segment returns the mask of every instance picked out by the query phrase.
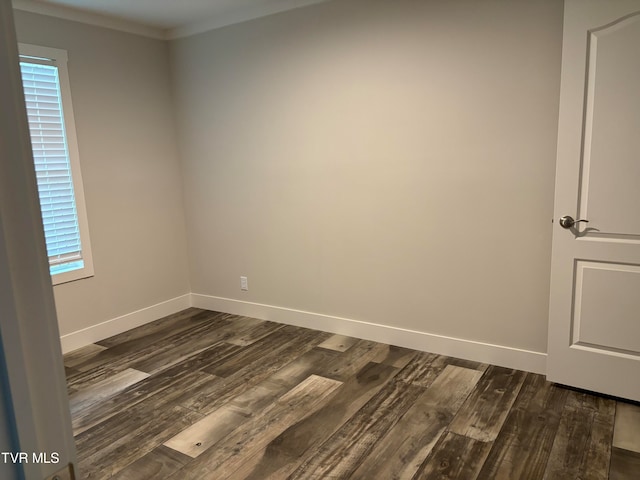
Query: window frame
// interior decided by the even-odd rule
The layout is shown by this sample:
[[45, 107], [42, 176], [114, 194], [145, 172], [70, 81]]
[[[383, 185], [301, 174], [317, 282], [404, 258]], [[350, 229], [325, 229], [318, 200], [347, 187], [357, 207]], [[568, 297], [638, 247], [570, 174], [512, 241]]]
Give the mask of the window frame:
[[[50, 274], [54, 286], [94, 276], [93, 260], [86, 207], [77, 140], [67, 63], [68, 59], [67, 51], [49, 47], [18, 43], [20, 60], [29, 63], [30, 59], [25, 57], [32, 57], [33, 64], [42, 63], [56, 66], [58, 70], [58, 76], [65, 134], [69, 159], [80, 238], [82, 259], [84, 263], [84, 267], [62, 273]], [[37, 58], [45, 61], [38, 62]]]

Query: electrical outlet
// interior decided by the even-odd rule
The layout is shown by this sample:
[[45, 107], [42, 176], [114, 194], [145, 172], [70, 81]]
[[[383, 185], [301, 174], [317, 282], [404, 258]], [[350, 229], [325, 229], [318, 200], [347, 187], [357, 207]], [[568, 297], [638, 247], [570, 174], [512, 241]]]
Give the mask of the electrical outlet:
[[241, 290], [246, 291], [248, 291], [248, 280], [246, 276], [241, 276], [240, 278], [240, 282]]

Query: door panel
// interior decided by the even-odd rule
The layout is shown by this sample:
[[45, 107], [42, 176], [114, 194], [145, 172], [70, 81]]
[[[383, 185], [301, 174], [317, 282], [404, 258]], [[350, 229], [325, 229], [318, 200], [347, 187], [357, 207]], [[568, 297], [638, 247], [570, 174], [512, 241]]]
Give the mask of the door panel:
[[[559, 383], [640, 401], [640, 0], [565, 0], [565, 7], [553, 239], [547, 372], [548, 379]], [[557, 220], [566, 215], [589, 221], [564, 229]]]
[[595, 262], [577, 261], [576, 266], [576, 281], [573, 323], [572, 328], [572, 346], [587, 346], [602, 350], [602, 353], [625, 353], [633, 355], [640, 355], [640, 323], [637, 316], [640, 311], [640, 266], [622, 265]]
[[640, 13], [618, 20], [604, 27], [591, 31], [588, 38], [587, 95], [584, 124], [583, 157], [581, 191], [580, 215], [591, 220], [601, 233], [640, 236], [640, 215], [634, 214], [640, 204], [640, 190], [637, 185], [640, 178], [640, 137], [638, 129], [640, 122], [640, 57], [637, 50], [640, 45]]

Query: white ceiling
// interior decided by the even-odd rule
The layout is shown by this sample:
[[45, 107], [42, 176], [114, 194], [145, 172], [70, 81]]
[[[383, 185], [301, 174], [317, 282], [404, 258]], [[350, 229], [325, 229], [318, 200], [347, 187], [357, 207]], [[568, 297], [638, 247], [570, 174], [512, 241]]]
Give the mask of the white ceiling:
[[259, 17], [328, 0], [13, 0], [14, 8], [68, 18], [75, 16], [77, 20], [87, 19], [87, 14], [96, 14], [111, 20], [137, 24], [162, 32], [162, 36], [169, 38], [184, 36]]

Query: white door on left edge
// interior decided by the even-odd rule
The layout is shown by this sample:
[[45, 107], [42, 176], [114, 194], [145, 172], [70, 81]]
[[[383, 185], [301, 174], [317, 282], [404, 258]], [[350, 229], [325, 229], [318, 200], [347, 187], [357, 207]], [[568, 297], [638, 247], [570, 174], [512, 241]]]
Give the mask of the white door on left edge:
[[565, 6], [563, 54], [554, 222], [547, 376], [549, 380], [586, 389], [640, 401], [640, 0], [566, 0]]

